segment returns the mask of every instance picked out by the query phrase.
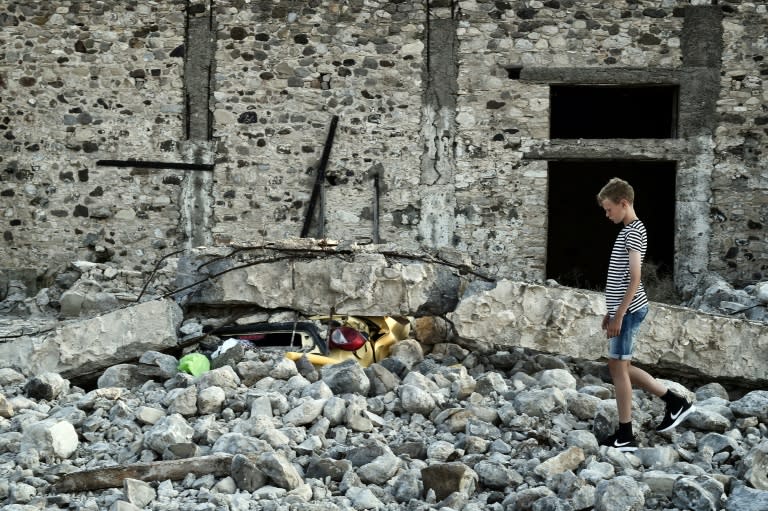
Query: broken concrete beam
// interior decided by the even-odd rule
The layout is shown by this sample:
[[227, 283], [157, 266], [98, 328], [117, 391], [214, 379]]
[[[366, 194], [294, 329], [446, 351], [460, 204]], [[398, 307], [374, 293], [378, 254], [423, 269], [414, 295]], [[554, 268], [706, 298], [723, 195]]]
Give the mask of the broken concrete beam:
[[[548, 286], [504, 280], [494, 284], [470, 286], [454, 312], [447, 315], [453, 323], [461, 343], [468, 347], [486, 351], [491, 348], [519, 347], [595, 360], [606, 356], [607, 342], [600, 323], [605, 313], [604, 297], [602, 293], [557, 286]], [[768, 324], [705, 313], [682, 307], [652, 303], [649, 314], [641, 327], [633, 359], [640, 363], [726, 379], [743, 380], [756, 383], [768, 381]]]
[[[244, 304], [255, 305], [268, 309], [289, 308], [307, 315], [326, 314], [334, 306], [335, 313], [378, 316], [403, 315], [442, 315], [455, 307], [460, 281], [457, 269], [437, 263], [388, 257], [382, 254], [364, 252], [337, 254], [330, 251], [314, 255], [305, 255], [294, 258], [256, 264], [224, 273], [201, 285], [197, 291], [189, 295], [190, 303], [210, 305], [231, 305]], [[196, 261], [192, 260], [180, 263], [180, 267], [195, 268], [207, 260], [203, 257]], [[183, 285], [191, 281], [205, 279], [206, 274], [187, 274]], [[229, 263], [222, 260], [214, 270], [211, 265], [205, 268], [211, 273], [221, 272]]]
[[145, 351], [166, 349], [177, 345], [177, 331], [183, 316], [181, 308], [172, 300], [147, 301], [92, 318], [62, 322], [52, 331], [38, 335], [26, 335], [0, 343], [0, 358], [6, 367], [11, 367], [24, 374], [34, 375], [49, 371], [61, 374], [66, 378], [89, 373], [141, 356]]

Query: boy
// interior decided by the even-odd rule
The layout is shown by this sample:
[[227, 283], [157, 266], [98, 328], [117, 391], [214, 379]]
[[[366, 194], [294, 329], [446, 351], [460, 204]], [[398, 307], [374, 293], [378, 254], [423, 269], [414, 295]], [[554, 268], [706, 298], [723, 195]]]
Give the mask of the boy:
[[660, 432], [669, 431], [681, 423], [695, 408], [692, 403], [672, 392], [644, 370], [634, 367], [631, 363], [634, 336], [648, 311], [648, 300], [641, 278], [641, 267], [647, 248], [646, 229], [634, 211], [634, 189], [625, 181], [614, 177], [601, 190], [597, 196], [598, 203], [604, 210], [608, 219], [623, 226], [616, 239], [610, 258], [605, 294], [607, 313], [601, 322], [609, 341], [609, 369], [614, 385], [620, 425], [615, 433], [602, 441], [601, 445], [611, 446], [623, 452], [635, 451], [637, 447], [632, 430], [632, 385], [636, 385], [664, 400], [666, 404], [665, 416], [655, 431]]

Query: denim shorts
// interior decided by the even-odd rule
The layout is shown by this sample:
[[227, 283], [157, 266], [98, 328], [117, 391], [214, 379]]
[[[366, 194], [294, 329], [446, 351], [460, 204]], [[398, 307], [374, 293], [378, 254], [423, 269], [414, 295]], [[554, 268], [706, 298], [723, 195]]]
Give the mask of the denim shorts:
[[617, 337], [609, 338], [609, 358], [620, 360], [631, 360], [633, 350], [634, 338], [642, 322], [645, 318], [648, 312], [648, 306], [645, 306], [632, 313], [628, 313], [624, 316], [620, 333]]

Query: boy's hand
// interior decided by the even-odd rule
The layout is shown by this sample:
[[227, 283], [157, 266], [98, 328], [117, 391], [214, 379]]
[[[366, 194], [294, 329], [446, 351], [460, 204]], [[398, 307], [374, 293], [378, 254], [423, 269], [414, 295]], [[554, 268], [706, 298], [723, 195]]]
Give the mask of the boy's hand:
[[603, 319], [602, 322], [601, 327], [603, 330], [607, 330], [608, 325], [610, 318], [609, 314], [606, 314]]
[[623, 317], [614, 316], [608, 323], [606, 329], [607, 338], [611, 338], [616, 337], [620, 334], [623, 320]]

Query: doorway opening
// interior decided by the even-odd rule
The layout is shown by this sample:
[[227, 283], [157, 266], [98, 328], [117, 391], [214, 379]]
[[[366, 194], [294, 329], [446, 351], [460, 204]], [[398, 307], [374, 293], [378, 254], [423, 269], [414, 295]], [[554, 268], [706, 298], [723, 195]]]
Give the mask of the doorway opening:
[[[629, 182], [635, 190], [635, 210], [648, 231], [648, 249], [646, 254], [643, 281], [647, 285], [649, 280], [666, 280], [671, 283], [674, 268], [676, 163], [672, 161], [550, 161], [548, 169], [548, 227], [546, 277], [566, 286], [600, 291], [604, 290], [610, 251], [621, 226], [614, 224], [606, 218], [603, 209], [597, 204], [596, 195], [609, 179], [618, 177]], [[654, 300], [665, 301], [653, 296], [649, 288], [649, 296]]]

